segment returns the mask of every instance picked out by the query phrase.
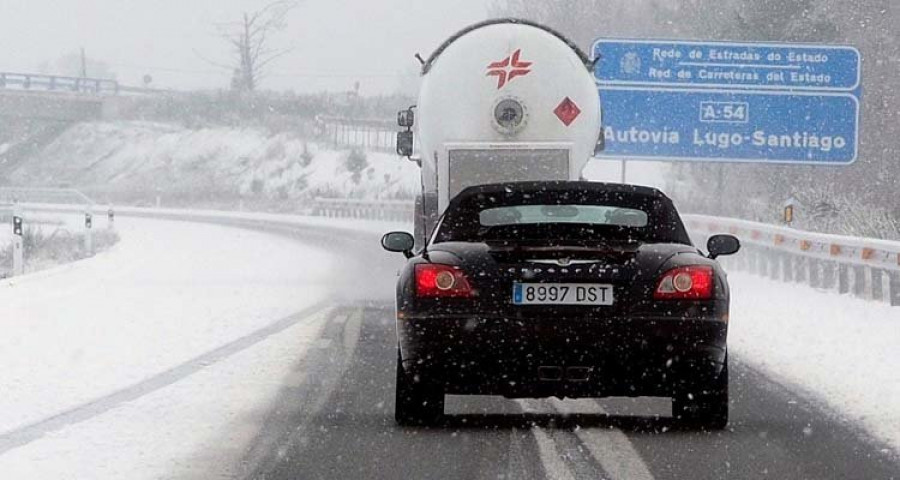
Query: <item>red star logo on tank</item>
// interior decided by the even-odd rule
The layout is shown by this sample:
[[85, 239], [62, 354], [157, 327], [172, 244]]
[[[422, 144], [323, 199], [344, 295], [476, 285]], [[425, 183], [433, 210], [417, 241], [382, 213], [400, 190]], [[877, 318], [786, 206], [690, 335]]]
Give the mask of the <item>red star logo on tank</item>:
[[521, 54], [521, 49], [517, 49], [513, 54], [500, 61], [489, 64], [488, 69], [487, 76], [498, 76], [498, 90], [503, 88], [507, 83], [511, 82], [514, 78], [527, 75], [531, 72], [530, 68], [534, 62], [526, 62], [520, 60]]

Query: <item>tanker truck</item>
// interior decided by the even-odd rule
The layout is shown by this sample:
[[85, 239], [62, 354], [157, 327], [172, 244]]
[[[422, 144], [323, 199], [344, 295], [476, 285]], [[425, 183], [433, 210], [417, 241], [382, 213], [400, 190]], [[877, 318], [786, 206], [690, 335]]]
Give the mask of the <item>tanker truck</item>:
[[419, 163], [422, 189], [415, 202], [414, 235], [418, 246], [424, 245], [441, 214], [455, 195], [469, 186], [511, 181], [554, 180], [578, 180], [587, 162], [602, 145], [601, 112], [598, 91], [592, 73], [592, 61], [573, 43], [552, 29], [526, 21], [505, 19], [488, 21], [468, 27], [448, 39], [426, 60], [422, 60], [422, 79], [417, 104], [398, 113], [398, 124], [405, 129], [397, 135], [397, 153]]

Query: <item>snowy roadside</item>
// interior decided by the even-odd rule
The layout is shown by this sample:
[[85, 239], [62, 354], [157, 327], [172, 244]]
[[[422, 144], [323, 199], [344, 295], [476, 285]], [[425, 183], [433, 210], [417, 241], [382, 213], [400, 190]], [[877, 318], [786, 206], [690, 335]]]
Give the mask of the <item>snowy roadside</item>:
[[[797, 387], [818, 398], [847, 419], [863, 427], [876, 438], [890, 444], [900, 455], [900, 328], [900, 309], [851, 297], [818, 291], [803, 285], [780, 283], [743, 273], [731, 273], [732, 299], [729, 343], [740, 359], [763, 371], [772, 378], [790, 387]], [[815, 425], [810, 425], [811, 431], [815, 435]]]
[[[0, 436], [8, 445], [23, 428], [136, 384], [320, 302], [326, 295], [324, 278], [330, 274], [331, 259], [327, 253], [282, 237], [226, 227], [178, 222], [122, 218], [117, 225], [124, 241], [103, 255], [31, 275], [0, 281], [0, 321], [5, 335], [0, 336], [0, 381], [5, 393], [0, 398]], [[291, 328], [293, 343], [288, 347], [267, 349], [259, 345], [239, 355], [265, 356], [245, 367], [200, 373], [133, 402], [127, 402], [97, 416], [50, 433], [26, 445], [0, 453], [0, 472], [15, 478], [155, 478], [169, 475], [160, 470], [176, 466], [174, 452], [184, 455], [192, 446], [216, 441], [217, 427], [235, 419], [233, 415], [264, 406], [266, 397], [276, 392], [284, 371], [303, 351], [317, 328], [314, 319]], [[211, 412], [233, 412], [218, 419], [197, 412], [211, 396]], [[230, 395], [250, 382], [270, 385], [255, 392]], [[107, 470], [103, 463], [87, 461], [97, 448], [116, 470]], [[118, 454], [131, 455], [138, 463], [111, 462]], [[73, 476], [77, 463], [98, 468]]]

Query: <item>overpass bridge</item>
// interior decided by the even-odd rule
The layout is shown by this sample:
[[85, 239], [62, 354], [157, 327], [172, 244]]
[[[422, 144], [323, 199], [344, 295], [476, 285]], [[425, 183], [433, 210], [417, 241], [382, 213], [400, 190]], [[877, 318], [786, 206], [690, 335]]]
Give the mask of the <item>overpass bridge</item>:
[[119, 84], [114, 80], [22, 73], [0, 72], [0, 118], [7, 120], [36, 120], [66, 122], [100, 119], [103, 115], [105, 98], [119, 94], [121, 90]]

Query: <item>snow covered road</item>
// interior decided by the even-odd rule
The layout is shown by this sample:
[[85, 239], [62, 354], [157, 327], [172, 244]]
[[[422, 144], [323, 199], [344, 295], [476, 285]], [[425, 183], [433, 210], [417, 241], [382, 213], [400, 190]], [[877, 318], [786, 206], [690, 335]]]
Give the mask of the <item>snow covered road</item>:
[[[198, 443], [221, 440], [225, 425], [244, 410], [258, 408], [283, 380], [280, 368], [293, 363], [321, 326], [311, 307], [322, 303], [328, 282], [322, 281], [332, 267], [330, 253], [281, 237], [220, 226], [129, 218], [119, 220], [122, 243], [95, 258], [0, 283], [0, 320], [4, 333], [0, 340], [0, 384], [5, 388], [0, 400], [0, 470], [5, 478], [154, 478], [179, 474], [176, 460], [195, 451]], [[274, 339], [252, 338], [261, 345], [236, 345], [226, 354], [244, 355], [244, 361], [230, 359], [205, 370], [205, 363], [228, 359], [228, 355], [198, 356], [252, 335], [282, 319], [287, 333]], [[184, 380], [177, 369], [191, 373], [203, 371]], [[302, 318], [289, 317], [303, 310], [308, 314]]]
[[[732, 421], [728, 431], [715, 434], [678, 431], [667, 418], [668, 402], [615, 399], [571, 404], [532, 402], [527, 412], [515, 403], [499, 398], [449, 397], [447, 428], [430, 431], [397, 428], [392, 422], [394, 342], [391, 303], [394, 274], [403, 257], [380, 253], [377, 233], [397, 226], [344, 220], [296, 219], [296, 227], [275, 227], [276, 235], [231, 227], [121, 216], [118, 225], [124, 240], [96, 258], [0, 283], [0, 317], [5, 335], [0, 339], [0, 386], [0, 478], [358, 478], [366, 472], [380, 477], [537, 478], [555, 473], [605, 475], [612, 464], [654, 478], [778, 477], [847, 478], [851, 471], [870, 478], [889, 478], [897, 471], [896, 454], [900, 447], [900, 384], [896, 371], [900, 341], [900, 309], [737, 273], [731, 275], [733, 294], [730, 343], [734, 356]], [[443, 452], [435, 463], [412, 461], [406, 452], [434, 450]], [[255, 215], [193, 214], [192, 220], [223, 221]], [[575, 406], [578, 414], [569, 419], [558, 417]]]

